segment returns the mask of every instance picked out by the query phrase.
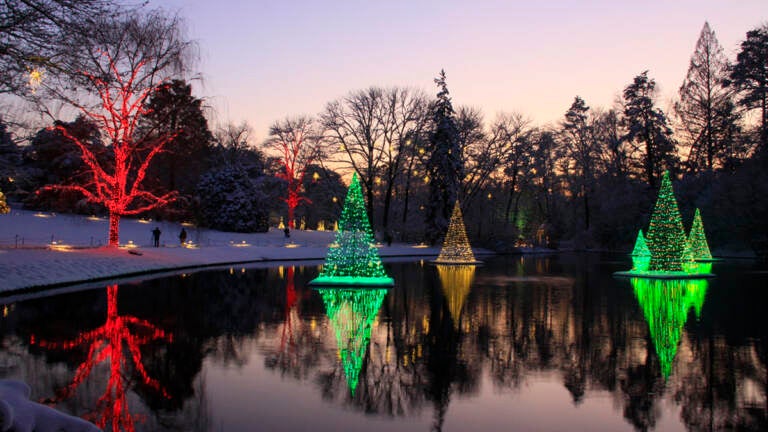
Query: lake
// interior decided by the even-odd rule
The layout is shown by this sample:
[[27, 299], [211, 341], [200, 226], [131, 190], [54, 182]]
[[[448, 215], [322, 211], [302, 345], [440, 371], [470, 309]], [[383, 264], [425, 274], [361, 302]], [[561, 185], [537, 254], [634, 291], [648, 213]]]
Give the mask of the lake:
[[711, 280], [663, 281], [617, 279], [611, 273], [631, 267], [629, 257], [600, 253], [494, 257], [480, 267], [442, 267], [422, 261], [384, 262], [396, 285], [393, 289], [311, 289], [306, 284], [318, 274], [318, 263], [226, 268], [118, 284], [40, 298], [2, 298], [0, 378], [16, 378], [30, 383], [34, 399], [90, 420], [107, 430], [146, 431], [513, 431], [663, 431], [768, 430], [768, 266], [745, 260], [715, 262]]

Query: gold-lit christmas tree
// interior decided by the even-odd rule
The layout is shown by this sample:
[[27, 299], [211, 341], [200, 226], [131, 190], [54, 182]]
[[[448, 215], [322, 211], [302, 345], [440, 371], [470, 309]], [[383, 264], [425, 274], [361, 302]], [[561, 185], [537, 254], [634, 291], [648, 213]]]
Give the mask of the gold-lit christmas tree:
[[455, 203], [452, 215], [449, 224], [448, 230], [444, 240], [442, 248], [438, 257], [434, 262], [438, 264], [451, 264], [455, 265], [472, 264], [476, 264], [480, 263], [474, 255], [467, 236], [458, 199]]

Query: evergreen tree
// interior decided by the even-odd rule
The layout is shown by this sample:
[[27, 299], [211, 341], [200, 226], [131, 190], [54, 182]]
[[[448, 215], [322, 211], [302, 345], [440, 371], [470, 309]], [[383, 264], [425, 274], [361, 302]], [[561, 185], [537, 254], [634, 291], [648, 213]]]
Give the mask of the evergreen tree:
[[668, 171], [665, 171], [662, 177], [661, 185], [656, 203], [650, 221], [647, 237], [648, 246], [651, 252], [650, 271], [683, 271], [683, 263], [687, 242], [679, 210]]
[[572, 182], [575, 189], [575, 195], [580, 197], [583, 203], [584, 215], [584, 229], [588, 230], [590, 226], [590, 205], [589, 201], [594, 185], [594, 179], [596, 174], [599, 151], [592, 127], [589, 123], [589, 108], [581, 97], [576, 96], [571, 106], [565, 115], [565, 120], [563, 124], [563, 144], [567, 155], [573, 163], [573, 177]]
[[[142, 120], [142, 128], [152, 131], [152, 135], [161, 136], [174, 134], [172, 139], [165, 145], [165, 151], [157, 156], [149, 171], [149, 177], [156, 183], [151, 186], [166, 191], [177, 190], [182, 197], [192, 195], [201, 175], [209, 169], [208, 165], [212, 152], [213, 137], [203, 112], [202, 100], [193, 96], [191, 85], [182, 80], [177, 79], [160, 85], [152, 95], [147, 105], [149, 112]], [[183, 205], [184, 200], [178, 200], [174, 205]]]
[[735, 156], [733, 149], [739, 129], [737, 123], [738, 118], [733, 101], [732, 90], [725, 86], [729, 71], [729, 65], [722, 49], [708, 23], [705, 22], [691, 59], [687, 75], [679, 91], [680, 100], [673, 106], [680, 121], [680, 125], [688, 140], [689, 152], [686, 164], [689, 171], [696, 172], [729, 165]]
[[625, 121], [628, 129], [624, 139], [642, 152], [642, 158], [639, 162], [639, 167], [642, 175], [651, 187], [655, 188], [659, 177], [665, 169], [672, 170], [676, 168], [677, 162], [675, 143], [672, 137], [672, 131], [668, 126], [666, 116], [662, 110], [655, 107], [655, 81], [648, 78], [648, 70], [635, 77], [632, 84], [626, 87], [623, 92]]
[[451, 204], [455, 202], [458, 197], [463, 169], [463, 165], [458, 133], [454, 111], [447, 86], [445, 71], [441, 70], [439, 77], [434, 80], [439, 89], [433, 108], [433, 129], [429, 137], [426, 165], [429, 185], [429, 200], [427, 205], [425, 238], [430, 244], [434, 244], [446, 232], [451, 212]]
[[768, 151], [768, 24], [761, 27], [748, 31], [745, 39], [741, 44], [741, 50], [737, 55], [736, 62], [731, 71], [729, 83], [741, 92], [741, 98], [739, 102], [745, 109], [760, 109], [760, 117], [759, 134], [760, 138], [759, 151]]
[[709, 248], [704, 229], [702, 219], [700, 214], [700, 210], [696, 207], [694, 218], [688, 240], [693, 258], [695, 260], [711, 260], [712, 256]]
[[310, 283], [315, 284], [346, 284], [359, 285], [363, 284], [384, 285], [393, 285], [393, 280], [387, 276], [380, 259], [374, 240], [366, 209], [361, 187], [357, 175], [354, 174], [350, 185], [339, 222], [339, 228], [335, 238], [335, 242], [330, 248], [319, 276]]

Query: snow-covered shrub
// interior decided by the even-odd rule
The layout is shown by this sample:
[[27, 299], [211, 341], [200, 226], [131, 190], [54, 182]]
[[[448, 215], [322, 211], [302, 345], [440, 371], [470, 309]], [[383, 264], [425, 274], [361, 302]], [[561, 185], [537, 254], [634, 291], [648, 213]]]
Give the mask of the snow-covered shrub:
[[224, 231], [245, 232], [266, 232], [268, 228], [268, 219], [270, 208], [274, 201], [268, 192], [268, 177], [262, 176], [254, 179], [249, 177], [247, 171], [239, 167], [229, 166], [212, 170], [202, 175], [197, 187], [201, 225]]

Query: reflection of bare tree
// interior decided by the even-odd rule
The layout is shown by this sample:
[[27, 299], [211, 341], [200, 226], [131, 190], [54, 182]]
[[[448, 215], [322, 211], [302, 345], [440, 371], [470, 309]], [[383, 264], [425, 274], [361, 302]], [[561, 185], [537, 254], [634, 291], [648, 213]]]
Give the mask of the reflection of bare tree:
[[30, 343], [51, 350], [69, 350], [87, 347], [86, 360], [80, 364], [75, 373], [72, 383], [57, 392], [57, 396], [48, 402], [54, 404], [70, 397], [90, 374], [99, 363], [109, 360], [109, 376], [106, 389], [96, 404], [95, 411], [84, 416], [104, 429], [108, 424], [113, 431], [124, 430], [131, 432], [135, 430], [135, 416], [130, 414], [126, 395], [128, 378], [131, 374], [125, 371], [127, 353], [133, 362], [133, 373], [139, 376], [140, 383], [169, 398], [170, 396], [157, 380], [149, 376], [142, 362], [141, 347], [155, 340], [172, 341], [172, 335], [161, 330], [147, 321], [132, 316], [119, 314], [117, 308], [117, 284], [107, 287], [107, 295], [108, 312], [105, 324], [96, 329], [81, 333], [74, 340], [59, 342], [36, 340], [33, 334]]

